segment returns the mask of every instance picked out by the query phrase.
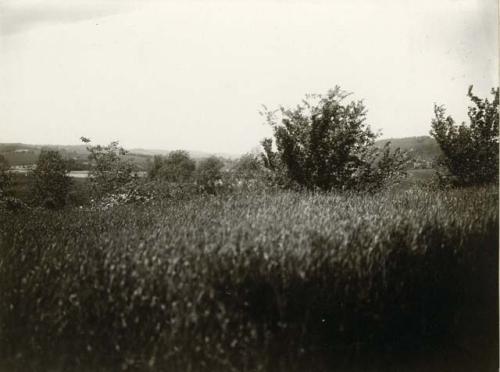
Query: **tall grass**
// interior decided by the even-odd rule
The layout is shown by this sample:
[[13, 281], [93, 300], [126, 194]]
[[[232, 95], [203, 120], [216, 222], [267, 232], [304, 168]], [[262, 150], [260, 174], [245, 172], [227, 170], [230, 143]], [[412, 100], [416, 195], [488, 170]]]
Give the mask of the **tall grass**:
[[103, 211], [76, 209], [54, 212], [38, 210], [0, 216], [0, 355], [4, 369], [26, 371], [115, 371], [119, 369], [145, 371], [257, 371], [402, 370], [430, 361], [431, 370], [466, 370], [472, 365], [476, 371], [497, 369], [497, 334], [498, 194], [495, 188], [473, 188], [460, 190], [430, 192], [417, 189], [368, 195], [305, 194], [286, 192], [209, 197], [198, 196], [184, 201], [165, 200], [141, 206], [122, 206]]

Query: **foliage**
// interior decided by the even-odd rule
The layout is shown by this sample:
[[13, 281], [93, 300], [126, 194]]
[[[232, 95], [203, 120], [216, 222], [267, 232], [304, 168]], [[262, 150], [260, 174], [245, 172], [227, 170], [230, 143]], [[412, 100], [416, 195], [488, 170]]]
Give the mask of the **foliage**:
[[434, 110], [435, 117], [432, 121], [431, 135], [436, 139], [443, 153], [439, 163], [446, 169], [446, 174], [440, 174], [444, 182], [460, 186], [498, 182], [499, 152], [498, 138], [499, 134], [499, 89], [492, 89], [493, 98], [490, 102], [487, 98], [482, 99], [472, 93], [473, 86], [469, 86], [468, 96], [474, 105], [468, 108], [469, 126], [464, 123], [457, 125], [451, 116], [445, 117], [445, 107], [435, 105]]
[[4, 196], [4, 197], [0, 199], [0, 213], [2, 213], [6, 211], [19, 211], [24, 209], [29, 209], [29, 207], [25, 202], [18, 198], [11, 196]]
[[243, 155], [239, 158], [231, 169], [235, 176], [241, 179], [247, 180], [256, 179], [261, 179], [265, 178], [269, 176], [269, 168], [265, 165], [261, 154], [248, 153]]
[[7, 196], [8, 190], [11, 185], [12, 181], [12, 178], [10, 174], [9, 175], [9, 170], [10, 166], [8, 161], [6, 160], [4, 156], [0, 154], [0, 199], [5, 198], [3, 197]]
[[169, 153], [166, 157], [156, 156], [154, 157], [153, 164], [149, 172], [149, 177], [155, 179], [159, 179], [171, 182], [182, 183], [191, 181], [196, 167], [196, 163], [190, 156], [188, 152], [183, 150], [177, 150]]
[[[113, 207], [109, 210], [34, 211], [17, 214], [0, 214], [0, 370], [65, 371], [219, 371], [444, 370], [496, 370], [498, 347], [496, 324], [498, 313], [498, 190], [493, 187], [428, 192], [417, 189], [392, 193], [386, 191], [374, 195], [283, 192], [216, 197], [204, 195], [181, 201], [170, 197], [155, 205]], [[411, 358], [429, 363], [423, 369], [395, 363], [411, 363]]]
[[[87, 146], [91, 166], [88, 179], [90, 183], [92, 192], [97, 199], [117, 192], [122, 187], [137, 178], [135, 174], [136, 170], [135, 166], [123, 158], [128, 152], [122, 147], [120, 147], [118, 141], [112, 141], [108, 146], [94, 145]], [[81, 137], [82, 142], [87, 144], [91, 142], [89, 138]]]
[[275, 111], [269, 111], [265, 106], [263, 114], [267, 122], [274, 130], [277, 152], [272, 151], [272, 139], [265, 139], [262, 143], [264, 150], [263, 158], [267, 167], [274, 171], [284, 168], [288, 179], [302, 187], [310, 189], [318, 188], [324, 190], [366, 189], [371, 190], [379, 188], [386, 180], [393, 179], [404, 173], [404, 168], [407, 160], [406, 155], [399, 150], [391, 152], [387, 144], [382, 150], [373, 145], [377, 136], [366, 123], [366, 109], [362, 101], [342, 103], [350, 95], [337, 87], [324, 95], [309, 95], [294, 109], [286, 109], [282, 107]]
[[109, 194], [98, 200], [92, 200], [88, 207], [91, 210], [98, 210], [102, 211], [124, 205], [132, 205], [139, 207], [144, 204], [150, 206], [154, 205], [165, 199], [186, 200], [197, 196], [203, 192], [198, 186], [193, 183], [174, 183], [164, 182], [157, 180], [153, 180], [146, 178], [138, 178], [133, 181], [119, 188], [114, 194]]
[[28, 208], [27, 204], [15, 196], [14, 190], [16, 186], [14, 176], [9, 172], [10, 166], [8, 160], [4, 156], [0, 154], [0, 213], [4, 210], [16, 211]]
[[375, 142], [376, 146], [382, 147], [388, 142], [390, 142], [392, 146], [398, 147], [402, 150], [406, 150], [414, 160], [426, 162], [431, 165], [435, 160], [435, 159], [441, 155], [441, 150], [435, 139], [429, 136], [419, 136], [415, 137], [409, 137], [385, 139], [380, 139]]
[[158, 179], [160, 176], [160, 172], [163, 165], [164, 160], [163, 156], [159, 155], [154, 155], [152, 161], [149, 165], [148, 173], [148, 177], [151, 179]]
[[33, 195], [36, 203], [44, 206], [48, 208], [60, 208], [65, 206], [72, 183], [68, 175], [69, 171], [68, 163], [63, 158], [59, 152], [54, 150], [42, 150], [40, 154], [35, 168], [32, 173], [33, 177]]
[[261, 153], [248, 153], [241, 156], [235, 163], [230, 170], [230, 173], [232, 177], [232, 181], [235, 185], [235, 188], [241, 188], [247, 190], [265, 190], [273, 188], [278, 183], [275, 178], [276, 174], [275, 172], [270, 170], [264, 163], [264, 159]]
[[197, 184], [201, 186], [204, 190], [210, 193], [215, 193], [218, 185], [222, 185], [222, 176], [223, 178], [222, 170], [224, 167], [224, 162], [216, 156], [211, 156], [201, 160], [197, 166], [196, 171], [196, 180]]

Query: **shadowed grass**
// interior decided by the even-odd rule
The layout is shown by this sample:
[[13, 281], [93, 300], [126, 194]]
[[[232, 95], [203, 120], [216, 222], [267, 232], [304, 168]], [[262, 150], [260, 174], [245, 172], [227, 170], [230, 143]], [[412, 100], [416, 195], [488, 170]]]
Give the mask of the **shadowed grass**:
[[123, 206], [104, 211], [72, 210], [53, 212], [38, 210], [0, 216], [0, 355], [8, 369], [25, 371], [68, 370], [212, 371], [392, 370], [410, 370], [412, 365], [437, 370], [497, 369], [497, 331], [498, 195], [494, 187], [431, 192], [415, 189], [371, 195], [304, 194], [289, 192], [203, 197], [180, 201], [167, 200], [140, 206]]

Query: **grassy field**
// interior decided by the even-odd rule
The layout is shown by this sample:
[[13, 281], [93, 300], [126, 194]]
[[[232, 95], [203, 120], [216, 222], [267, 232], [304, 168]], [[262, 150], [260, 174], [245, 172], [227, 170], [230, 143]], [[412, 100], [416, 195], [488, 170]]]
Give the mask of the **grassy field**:
[[498, 252], [498, 193], [496, 187], [441, 191], [426, 191], [414, 188], [371, 195], [279, 192], [214, 196], [196, 196], [182, 200], [162, 200], [139, 206], [120, 206], [104, 211], [75, 208], [61, 211], [35, 210], [0, 214], [0, 370], [25, 371], [294, 371], [497, 371]]
[[[12, 181], [12, 185], [7, 190], [8, 193], [14, 197], [19, 199], [28, 204], [32, 203], [33, 195], [33, 177], [29, 175], [21, 173], [11, 173]], [[68, 196], [68, 201], [70, 205], [77, 206], [83, 204], [88, 203], [90, 197], [86, 178], [73, 177], [71, 179], [72, 185], [71, 190]]]

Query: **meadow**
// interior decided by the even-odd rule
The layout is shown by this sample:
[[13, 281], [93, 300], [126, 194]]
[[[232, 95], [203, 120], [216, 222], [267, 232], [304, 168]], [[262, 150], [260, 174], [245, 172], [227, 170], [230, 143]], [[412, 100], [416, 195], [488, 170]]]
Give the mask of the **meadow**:
[[52, 211], [40, 209], [0, 212], [0, 371], [328, 371], [495, 371], [498, 365], [498, 191], [496, 186], [445, 190], [431, 190], [416, 186], [370, 194], [342, 193], [301, 193], [289, 191], [239, 192], [216, 196], [196, 195], [151, 201], [140, 205], [123, 205], [104, 210], [83, 207]]

